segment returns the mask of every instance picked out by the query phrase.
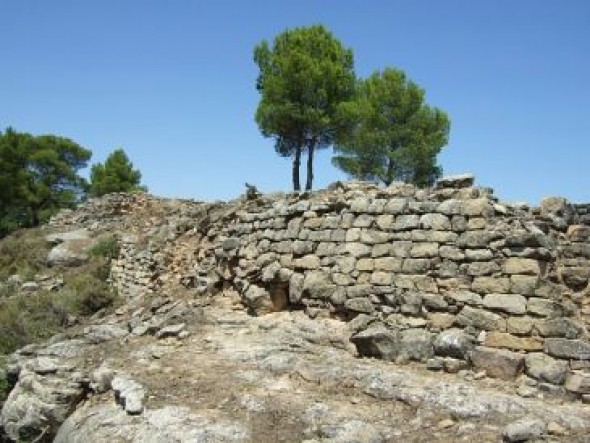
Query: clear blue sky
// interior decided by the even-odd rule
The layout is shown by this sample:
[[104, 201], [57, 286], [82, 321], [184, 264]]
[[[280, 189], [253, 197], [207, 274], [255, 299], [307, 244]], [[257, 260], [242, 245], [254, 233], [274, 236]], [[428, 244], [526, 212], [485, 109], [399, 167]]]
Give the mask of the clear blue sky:
[[[265, 191], [289, 191], [291, 161], [275, 155], [272, 140], [261, 137], [253, 118], [259, 98], [254, 86], [258, 70], [252, 60], [253, 47], [263, 39], [270, 39], [286, 28], [322, 23], [346, 45], [354, 49], [356, 69], [362, 77], [387, 65], [400, 68], [427, 91], [427, 102], [446, 111], [452, 120], [451, 140], [439, 158], [446, 173], [474, 172], [480, 185], [493, 187], [503, 200], [536, 202], [546, 195], [562, 195], [574, 201], [590, 201], [590, 0], [380, 0], [300, 0], [294, 1], [230, 0], [87, 0], [0, 0], [0, 131], [9, 126], [34, 134], [51, 133], [69, 137], [93, 151], [93, 161], [103, 161], [112, 149], [122, 146], [143, 174], [143, 180], [153, 194], [202, 199], [229, 199], [243, 193], [246, 180]], [[345, 177], [330, 165], [331, 150], [324, 150], [316, 163], [316, 188]]]

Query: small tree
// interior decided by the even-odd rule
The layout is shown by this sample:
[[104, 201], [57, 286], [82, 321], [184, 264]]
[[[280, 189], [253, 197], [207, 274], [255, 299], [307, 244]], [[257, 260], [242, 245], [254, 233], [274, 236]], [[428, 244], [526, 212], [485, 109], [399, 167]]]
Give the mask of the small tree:
[[345, 48], [327, 29], [320, 25], [290, 29], [278, 35], [271, 48], [266, 40], [257, 45], [254, 52], [254, 59], [261, 70], [257, 80], [257, 88], [261, 95], [255, 118], [263, 136], [275, 138], [275, 150], [280, 156], [293, 156], [292, 178], [294, 190], [300, 191], [299, 170], [302, 152], [308, 153], [306, 190], [311, 190], [313, 181], [313, 163], [315, 150], [331, 145], [346, 127], [346, 113], [341, 105], [350, 100], [354, 92], [355, 76], [353, 70], [353, 55], [352, 50]]
[[34, 226], [46, 220], [60, 208], [71, 207], [83, 197], [88, 183], [78, 174], [80, 169], [85, 168], [92, 153], [70, 139], [53, 135], [34, 136], [26, 133], [20, 133], [9, 127], [4, 133], [0, 133], [0, 236], [20, 227]]
[[333, 158], [333, 164], [355, 178], [370, 180], [381, 181], [388, 185], [395, 180], [402, 180], [422, 186], [430, 185], [441, 174], [441, 168], [437, 165], [436, 156], [447, 142], [450, 124], [449, 119], [443, 111], [427, 106], [424, 102], [424, 91], [406, 77], [400, 69], [387, 68], [383, 71], [375, 73], [365, 80], [358, 82], [356, 100], [356, 105], [352, 108], [356, 114], [357, 122], [347, 137], [343, 138], [335, 149], [338, 155]]
[[93, 165], [91, 169], [89, 194], [92, 196], [101, 196], [109, 193], [118, 192], [131, 192], [139, 190], [145, 190], [145, 187], [140, 186], [141, 174], [139, 170], [133, 169], [133, 165], [128, 158], [123, 149], [120, 148], [113, 151], [106, 160], [104, 164], [98, 163]]

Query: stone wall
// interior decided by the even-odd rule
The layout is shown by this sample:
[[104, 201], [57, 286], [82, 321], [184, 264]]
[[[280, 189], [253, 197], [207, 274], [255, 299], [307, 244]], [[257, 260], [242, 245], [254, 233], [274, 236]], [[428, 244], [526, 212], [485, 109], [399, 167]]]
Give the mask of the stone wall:
[[325, 192], [252, 202], [237, 210], [235, 220], [223, 229], [215, 252], [218, 264], [224, 264], [226, 279], [236, 286], [249, 309], [255, 313], [284, 309], [305, 309], [309, 315], [333, 315], [350, 322], [355, 334], [352, 339], [361, 355], [400, 361], [415, 360], [427, 363], [430, 368], [453, 372], [469, 367], [487, 371], [488, 375], [510, 379], [523, 371], [551, 388], [565, 383], [570, 392], [589, 393], [589, 378], [583, 370], [590, 368], [590, 345], [586, 328], [590, 320], [588, 282], [590, 275], [590, 221], [587, 205], [572, 205], [560, 198], [545, 199], [539, 208], [499, 203], [489, 189], [472, 187], [472, 178], [465, 176], [440, 181], [436, 189], [423, 191], [406, 184], [396, 184], [384, 189], [364, 183], [337, 184]]
[[[362, 182], [336, 183], [326, 190], [312, 193], [244, 198], [229, 203], [205, 203], [137, 197], [130, 203], [120, 195], [113, 204], [131, 213], [120, 219], [121, 211], [93, 202], [94, 207], [108, 215], [97, 217], [121, 237], [121, 256], [113, 266], [112, 279], [129, 301], [148, 296], [169, 295], [181, 286], [197, 297], [211, 297], [233, 287], [246, 307], [255, 315], [283, 309], [304, 309], [309, 316], [333, 316], [348, 322], [359, 354], [399, 362], [416, 361], [425, 363], [429, 369], [456, 372], [468, 368], [509, 380], [525, 373], [549, 393], [567, 391], [576, 395], [590, 395], [590, 342], [587, 329], [590, 322], [590, 204], [570, 204], [563, 198], [546, 198], [538, 208], [499, 202], [490, 189], [473, 187], [473, 177], [467, 175], [440, 180], [434, 189], [424, 190], [400, 182], [385, 188]], [[92, 223], [90, 214], [82, 223]]]

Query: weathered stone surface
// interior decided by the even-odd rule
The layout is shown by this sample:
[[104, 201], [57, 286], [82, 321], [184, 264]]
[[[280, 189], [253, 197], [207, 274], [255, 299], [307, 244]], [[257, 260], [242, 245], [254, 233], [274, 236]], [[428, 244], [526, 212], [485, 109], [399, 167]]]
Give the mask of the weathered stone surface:
[[521, 316], [517, 317], [510, 317], [506, 319], [507, 327], [507, 332], [518, 335], [530, 335], [532, 332], [535, 325], [536, 320], [534, 318], [526, 316]]
[[74, 407], [84, 397], [84, 390], [80, 384], [68, 383], [68, 380], [55, 377], [47, 377], [28, 371], [21, 371], [17, 383], [8, 396], [3, 406], [1, 419], [4, 432], [14, 441], [33, 441], [45, 435], [52, 435], [57, 431], [57, 427], [63, 422]]
[[439, 249], [439, 253], [440, 257], [452, 260], [459, 261], [464, 259], [465, 255], [462, 249], [452, 246], [442, 245]]
[[423, 329], [408, 329], [401, 332], [400, 337], [401, 338], [400, 342], [401, 352], [411, 360], [425, 362], [434, 355], [433, 344], [433, 335], [429, 332]]
[[251, 309], [256, 312], [270, 312], [272, 309], [272, 305], [270, 295], [265, 289], [251, 284], [244, 294], [242, 298], [245, 304]]
[[425, 214], [420, 217], [420, 224], [423, 229], [440, 230], [451, 230], [451, 223], [449, 219], [445, 215], [434, 213]]
[[420, 224], [420, 219], [418, 215], [400, 215], [396, 217], [395, 222], [392, 227], [393, 230], [398, 231], [404, 231], [419, 228]]
[[510, 278], [510, 292], [516, 294], [527, 295], [525, 296], [533, 295], [537, 286], [538, 281], [538, 277], [534, 276], [512, 275]]
[[143, 401], [145, 394], [145, 390], [142, 385], [124, 376], [115, 376], [112, 381], [111, 385], [116, 397], [117, 402], [119, 403], [128, 414], [133, 415], [141, 414], [143, 411]]
[[567, 362], [562, 360], [558, 360], [542, 353], [530, 353], [525, 356], [526, 373], [532, 378], [557, 385], [560, 385], [564, 383], [569, 368]]
[[536, 328], [540, 335], [544, 337], [561, 337], [571, 339], [577, 338], [582, 335], [583, 331], [582, 327], [569, 318], [562, 317], [552, 319], [540, 320], [535, 323]]
[[478, 329], [492, 331], [490, 330], [506, 331], [506, 322], [500, 315], [481, 309], [464, 306], [456, 318], [456, 324], [463, 326], [471, 326]]
[[483, 301], [483, 306], [492, 310], [497, 310], [513, 314], [521, 315], [526, 313], [527, 309], [527, 299], [521, 295], [513, 294], [489, 294], [484, 296]]
[[355, 312], [369, 314], [373, 313], [375, 311], [375, 307], [369, 299], [365, 297], [357, 297], [359, 298], [354, 298], [346, 300], [344, 305], [346, 309]]
[[509, 291], [510, 283], [507, 278], [491, 277], [476, 277], [471, 285], [471, 289], [475, 292], [484, 294], [495, 293], [506, 293]]
[[161, 339], [169, 337], [177, 337], [184, 331], [186, 326], [185, 323], [178, 324], [166, 326], [159, 330], [156, 334], [156, 338], [161, 338]]
[[318, 256], [314, 255], [306, 255], [298, 259], [293, 260], [293, 265], [297, 270], [297, 268], [304, 269], [318, 269], [320, 266], [320, 260]]
[[484, 342], [485, 346], [496, 348], [505, 348], [513, 350], [537, 351], [543, 349], [543, 341], [534, 337], [519, 337], [506, 333], [495, 331], [487, 332]]
[[382, 286], [387, 286], [392, 284], [394, 275], [392, 273], [388, 272], [380, 271], [376, 271], [371, 274], [371, 278], [370, 280], [372, 284]]
[[460, 290], [456, 291], [450, 291], [445, 294], [445, 296], [453, 300], [458, 303], [471, 305], [476, 306], [481, 306], [483, 303], [483, 298], [479, 295], [475, 293], [468, 291], [463, 290], [463, 291]]
[[580, 360], [590, 360], [590, 343], [580, 340], [573, 340], [562, 338], [547, 338], [544, 342], [544, 352], [554, 357], [560, 358]]
[[375, 357], [387, 360], [394, 360], [397, 356], [399, 352], [399, 334], [386, 328], [382, 325], [373, 325], [350, 338], [351, 342], [355, 345], [360, 356]]
[[590, 394], [590, 373], [579, 371], [573, 371], [568, 374], [565, 384], [566, 390], [579, 394]]
[[440, 330], [444, 330], [450, 328], [455, 322], [455, 315], [447, 313], [435, 312], [433, 313], [428, 313], [427, 317], [431, 328], [436, 328]]
[[358, 258], [372, 255], [371, 254], [371, 247], [362, 243], [357, 243], [354, 242], [350, 243], [345, 243], [345, 251], [352, 256]]
[[449, 188], [456, 189], [463, 188], [467, 188], [473, 186], [475, 178], [473, 174], [467, 173], [466, 174], [462, 174], [447, 176], [438, 179], [436, 183], [437, 189]]
[[333, 283], [328, 274], [322, 271], [308, 271], [305, 275], [305, 277], [302, 288], [303, 294], [311, 298], [326, 300], [333, 294], [337, 287]]
[[538, 316], [547, 317], [561, 317], [564, 313], [561, 303], [555, 300], [546, 299], [544, 298], [533, 297], [528, 299], [527, 308], [527, 312]]
[[524, 355], [501, 349], [494, 349], [478, 346], [471, 351], [469, 355], [471, 362], [476, 370], [484, 370], [488, 376], [508, 380], [514, 379], [524, 369]]
[[474, 338], [463, 331], [459, 329], [449, 329], [442, 332], [435, 339], [433, 344], [434, 348], [434, 352], [438, 355], [445, 357], [451, 357], [466, 360], [468, 357], [469, 353], [474, 347]]
[[464, 266], [468, 275], [476, 277], [481, 276], [490, 275], [499, 272], [500, 268], [496, 262], [490, 261], [484, 262], [473, 262], [466, 265], [461, 265]]
[[96, 241], [88, 230], [84, 229], [73, 231], [46, 235], [47, 241], [56, 245], [49, 251], [47, 258], [48, 263], [53, 266], [78, 266], [88, 260], [88, 252]]
[[425, 258], [434, 257], [438, 256], [438, 243], [415, 243], [410, 252], [410, 256], [416, 258]]
[[586, 242], [590, 240], [590, 226], [584, 225], [572, 225], [568, 227], [567, 233], [567, 237], [570, 241], [579, 242]]
[[503, 429], [502, 435], [506, 442], [520, 442], [538, 439], [542, 438], [546, 431], [546, 423], [537, 418], [531, 417], [526, 417], [510, 424]]
[[526, 258], [521, 258], [511, 257], [506, 260], [503, 267], [503, 271], [507, 274], [515, 274], [536, 275], [540, 275], [540, 268], [539, 261], [537, 260]]
[[490, 201], [486, 198], [477, 198], [479, 199], [464, 200], [462, 203], [461, 213], [470, 217], [477, 216], [488, 216], [493, 214], [493, 208]]

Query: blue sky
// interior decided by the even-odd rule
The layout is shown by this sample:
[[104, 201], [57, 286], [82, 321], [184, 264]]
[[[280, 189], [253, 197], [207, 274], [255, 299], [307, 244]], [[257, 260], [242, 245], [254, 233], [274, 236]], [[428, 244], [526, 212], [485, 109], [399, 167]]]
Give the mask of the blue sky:
[[[34, 134], [51, 133], [69, 137], [93, 151], [93, 161], [103, 161], [114, 148], [123, 146], [153, 194], [210, 200], [234, 198], [244, 191], [244, 182], [251, 182], [265, 192], [290, 190], [291, 161], [275, 155], [272, 140], [261, 137], [253, 118], [259, 97], [254, 87], [258, 69], [251, 59], [254, 45], [288, 28], [321, 23], [328, 27], [345, 45], [354, 49], [356, 70], [361, 77], [388, 66], [401, 68], [427, 92], [427, 102], [446, 111], [451, 119], [451, 139], [439, 158], [446, 174], [473, 172], [479, 185], [493, 187], [503, 200], [537, 202], [544, 196], [561, 195], [573, 201], [590, 201], [590, 0], [404, 0], [300, 0], [296, 1], [228, 0], [87, 0], [0, 0], [0, 131], [9, 126]], [[321, 151], [315, 165], [315, 188], [346, 178], [330, 164], [331, 150]]]

